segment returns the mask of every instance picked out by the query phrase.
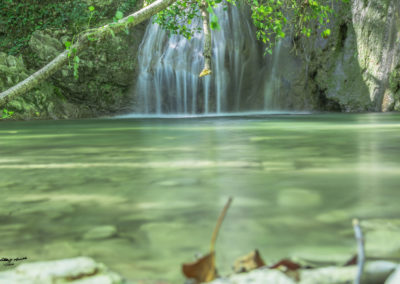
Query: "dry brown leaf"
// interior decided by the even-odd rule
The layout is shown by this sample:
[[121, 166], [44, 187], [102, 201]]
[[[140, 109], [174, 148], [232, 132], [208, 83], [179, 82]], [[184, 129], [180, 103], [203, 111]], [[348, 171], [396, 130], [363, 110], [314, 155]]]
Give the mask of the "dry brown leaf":
[[215, 252], [211, 252], [192, 263], [186, 263], [182, 265], [182, 271], [184, 275], [188, 278], [195, 279], [198, 283], [207, 282], [214, 280], [217, 276], [217, 271], [215, 265]]
[[227, 202], [222, 211], [217, 221], [216, 227], [214, 229], [211, 241], [210, 253], [200, 258], [196, 261], [192, 263], [186, 263], [182, 265], [182, 271], [184, 275], [188, 278], [195, 279], [199, 283], [204, 282], [208, 282], [214, 280], [217, 276], [217, 271], [215, 265], [215, 245], [219, 230], [221, 226], [226, 214], [229, 207], [233, 199], [230, 197]]
[[234, 264], [233, 268], [235, 273], [249, 272], [250, 271], [266, 265], [260, 255], [259, 251], [256, 249], [250, 253], [237, 259]]
[[296, 281], [300, 281], [300, 275], [298, 270], [301, 268], [301, 265], [288, 259], [284, 259], [274, 264], [269, 266], [268, 268], [273, 269], [277, 269], [283, 272], [289, 277], [290, 277]]
[[344, 266], [348, 266], [357, 265], [357, 260], [358, 256], [356, 253], [355, 255], [351, 257], [352, 258], [348, 260], [344, 265]]
[[292, 261], [288, 259], [284, 259], [274, 264], [269, 266], [268, 268], [272, 269], [276, 269], [297, 270], [301, 268], [301, 267], [299, 264]]

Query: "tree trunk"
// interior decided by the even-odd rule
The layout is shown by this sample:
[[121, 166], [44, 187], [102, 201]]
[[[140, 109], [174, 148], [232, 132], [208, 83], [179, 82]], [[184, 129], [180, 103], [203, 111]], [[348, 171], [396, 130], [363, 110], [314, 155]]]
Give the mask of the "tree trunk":
[[[137, 25], [148, 19], [162, 10], [173, 4], [177, 0], [158, 0], [136, 12], [118, 21], [117, 23], [109, 24], [99, 28], [90, 30], [84, 33], [78, 38], [77, 42], [70, 47], [71, 50], [76, 49], [77, 53], [87, 47], [90, 41], [87, 37], [94, 34], [99, 40], [109, 36], [112, 34], [117, 33], [126, 29]], [[66, 50], [45, 66], [21, 82], [0, 94], [0, 102], [11, 99], [14, 97], [24, 94], [45, 80], [60, 69], [65, 64], [68, 62], [68, 51]]]
[[200, 77], [202, 77], [211, 74], [211, 69], [212, 47], [212, 39], [211, 34], [209, 14], [207, 9], [208, 5], [207, 1], [203, 0], [200, 7], [201, 11], [203, 24], [204, 40], [203, 52], [204, 60], [204, 67], [199, 76]]

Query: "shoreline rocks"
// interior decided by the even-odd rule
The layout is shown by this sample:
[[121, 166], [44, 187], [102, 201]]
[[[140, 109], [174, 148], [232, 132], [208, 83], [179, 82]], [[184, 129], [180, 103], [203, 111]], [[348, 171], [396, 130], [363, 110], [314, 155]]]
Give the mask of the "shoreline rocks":
[[124, 283], [123, 277], [109, 270], [105, 265], [96, 262], [92, 259], [88, 257], [77, 257], [73, 258], [51, 261], [46, 261], [22, 264], [12, 270], [4, 272], [0, 272], [0, 283], [15, 284], [43, 284], [68, 283], [91, 284], [115, 284]]

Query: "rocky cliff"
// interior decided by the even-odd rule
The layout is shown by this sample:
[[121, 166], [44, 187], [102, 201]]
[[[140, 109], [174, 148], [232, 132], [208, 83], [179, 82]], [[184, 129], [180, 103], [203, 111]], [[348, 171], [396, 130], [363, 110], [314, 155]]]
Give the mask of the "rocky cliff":
[[[291, 43], [286, 43], [286, 50], [280, 55], [287, 64], [282, 65], [280, 81], [281, 88], [280, 97], [277, 101], [277, 107], [294, 109], [299, 108], [304, 109], [329, 110], [349, 112], [370, 111], [383, 111], [400, 110], [400, 2], [385, 0], [352, 0], [348, 3], [336, 3], [336, 16], [332, 18], [331, 26], [332, 34], [327, 40], [316, 34], [308, 39], [292, 39]], [[292, 48], [296, 44], [297, 55], [292, 52], [288, 58], [287, 51]]]
[[[129, 107], [132, 99], [129, 91], [133, 84], [136, 72], [137, 51], [145, 30], [145, 23], [121, 34], [116, 35], [100, 42], [95, 41], [89, 48], [79, 54], [80, 61], [79, 66], [79, 75], [76, 79], [73, 74], [73, 61], [55, 74], [48, 80], [25, 96], [17, 98], [1, 106], [0, 109], [6, 109], [14, 112], [13, 118], [22, 119], [40, 118], [45, 119], [95, 117], [123, 112], [125, 108]], [[25, 58], [12, 56], [5, 53], [0, 53], [0, 92], [14, 85], [45, 65], [65, 49], [64, 43], [71, 40], [72, 36], [71, 31], [60, 29], [36, 30], [31, 36], [29, 43], [30, 56]], [[88, 1], [88, 5], [96, 5], [97, 9], [113, 10], [113, 1], [109, 0]], [[138, 1], [136, 9], [140, 9], [143, 5], [143, 1]], [[102, 19], [106, 23], [113, 19]]]

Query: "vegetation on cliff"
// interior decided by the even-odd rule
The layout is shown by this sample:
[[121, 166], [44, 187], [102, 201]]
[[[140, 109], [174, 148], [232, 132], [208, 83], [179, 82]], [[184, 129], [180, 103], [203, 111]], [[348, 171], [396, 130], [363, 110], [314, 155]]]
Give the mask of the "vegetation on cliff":
[[[218, 20], [213, 12], [213, 7], [217, 4], [221, 4], [222, 1], [165, 1], [157, 1], [145, 8], [143, 13], [136, 14], [122, 19], [123, 12], [117, 11], [115, 18], [116, 23], [106, 24], [100, 28], [81, 33], [71, 41], [65, 41], [66, 50], [40, 70], [12, 88], [0, 94], [0, 99], [3, 100], [9, 97], [16, 97], [29, 91], [62, 67], [72, 55], [73, 59], [74, 76], [77, 77], [80, 59], [77, 54], [89, 45], [90, 41], [103, 39], [108, 35], [112, 35], [140, 23], [168, 7], [175, 2], [174, 6], [166, 10], [157, 18], [159, 23], [174, 32], [184, 30], [183, 35], [190, 36], [191, 32], [187, 32], [186, 24], [194, 17], [200, 17], [197, 12], [201, 10], [201, 17], [203, 21], [203, 31], [205, 35], [204, 48], [205, 66], [200, 76], [211, 74], [211, 37], [209, 15], [212, 15], [211, 28], [218, 28]], [[286, 11], [290, 10], [294, 16], [294, 26], [298, 33], [310, 36], [310, 28], [306, 25], [314, 20], [318, 21], [318, 29], [330, 22], [328, 17], [333, 11], [328, 4], [336, 0], [312, 1], [305, 3], [297, 0], [285, 1], [247, 1], [253, 12], [252, 17], [258, 30], [257, 35], [267, 46], [269, 52], [273, 41], [285, 36], [284, 29], [287, 19]], [[88, 21], [88, 29], [95, 10], [94, 6], [89, 6]], [[188, 17], [189, 21], [178, 21], [178, 17]], [[331, 32], [327, 28], [322, 34], [326, 37]], [[177, 29], [176, 25], [180, 25], [184, 28]], [[83, 18], [77, 13], [77, 19]], [[40, 25], [35, 28], [40, 30]], [[235, 4], [235, 1], [227, 1]], [[80, 30], [74, 26], [77, 32]]]
[[[375, 42], [373, 37], [365, 38], [358, 28], [360, 23], [366, 22], [367, 29], [373, 28], [370, 24], [359, 17], [359, 10], [375, 11], [370, 4], [355, 0], [350, 4], [355, 31], [351, 31], [349, 22], [340, 25], [340, 35], [345, 37], [340, 42], [344, 53], [351, 53], [360, 66], [348, 68], [343, 72], [356, 78], [347, 80], [325, 79], [326, 75], [338, 75], [336, 61], [341, 60], [335, 47], [334, 57], [314, 49], [317, 40], [308, 40], [315, 35], [324, 38], [337, 33], [332, 30], [331, 19], [335, 9], [333, 3], [349, 1], [345, 0], [250, 0], [242, 1], [201, 0], [182, 1], [170, 1], [167, 6], [174, 4], [157, 15], [155, 21], [174, 34], [179, 34], [189, 38], [200, 31], [189, 24], [197, 18], [205, 21], [203, 29], [207, 35], [204, 48], [205, 68], [203, 74], [209, 74], [211, 70], [211, 34], [209, 29], [219, 29], [218, 19], [214, 12], [215, 5], [250, 5], [252, 21], [257, 29], [257, 37], [265, 44], [266, 52], [271, 53], [275, 42], [289, 34], [295, 47], [304, 46], [304, 42], [310, 41], [314, 48], [305, 51], [305, 86], [309, 81], [316, 85], [311, 88], [312, 96], [318, 96], [316, 105], [323, 104], [322, 109], [354, 111], [367, 110], [388, 110], [399, 109], [398, 97], [393, 87], [397, 81], [395, 71], [397, 51], [391, 52], [386, 50], [386, 44], [373, 44], [378, 48], [385, 49], [382, 64], [375, 68], [366, 59], [382, 53], [379, 49], [368, 51], [362, 41]], [[95, 108], [88, 111], [86, 115], [93, 116], [103, 113], [114, 113], [130, 100], [126, 94], [129, 87], [126, 80], [120, 85], [116, 80], [101, 80], [89, 88], [84, 87], [86, 93], [89, 93], [90, 104], [82, 93], [83, 87], [96, 80], [94, 75], [101, 69], [94, 71], [96, 53], [103, 43], [93, 42], [99, 38], [86, 38], [85, 52], [78, 47], [85, 37], [100, 33], [102, 38], [108, 37], [107, 42], [120, 40], [123, 36], [117, 35], [118, 40], [114, 40], [116, 30], [130, 32], [127, 28], [131, 23], [121, 18], [140, 6], [137, 0], [88, 0], [84, 1], [66, 0], [55, 3], [51, 1], [27, 1], [23, 2], [8, 0], [0, 3], [0, 50], [9, 55], [21, 55], [29, 75], [67, 48], [67, 58], [55, 67], [54, 72], [63, 67], [62, 77], [59, 73], [52, 76], [50, 84], [54, 85], [60, 97], [75, 105], [84, 102], [86, 108]], [[391, 47], [395, 42], [395, 28], [396, 9], [389, 5], [376, 10], [389, 20], [382, 34]], [[31, 80], [0, 95], [0, 101], [12, 94], [16, 95], [27, 93], [28, 89], [36, 87], [40, 80]], [[335, 58], [335, 62], [328, 61], [327, 74], [323, 75], [316, 59], [311, 65], [310, 60], [317, 52], [327, 58]], [[347, 90], [350, 83], [357, 90], [357, 97], [367, 89], [371, 94], [360, 99], [349, 93], [342, 94], [342, 90]], [[355, 47], [351, 46], [348, 51], [345, 46], [346, 32], [355, 32]], [[11, 86], [16, 82], [7, 79], [0, 84], [2, 92]], [[133, 63], [122, 72], [133, 76], [135, 68]], [[111, 46], [123, 49], [129, 42], [125, 39], [125, 45], [117, 42]], [[347, 60], [350, 66], [355, 66], [348, 54], [341, 56]], [[42, 48], [44, 42], [52, 45], [50, 52]], [[380, 84], [374, 83], [370, 76], [379, 77]], [[19, 112], [20, 109], [5, 105], [13, 111]], [[104, 93], [107, 94], [98, 100], [93, 98]], [[119, 19], [125, 28], [117, 28]], [[361, 68], [368, 68], [368, 74], [362, 72]], [[86, 56], [78, 56], [77, 51], [83, 52]], [[338, 95], [330, 93], [333, 90], [339, 90]], [[128, 62], [119, 57], [118, 61], [124, 63]], [[107, 31], [99, 26], [104, 26], [111, 29]], [[82, 77], [76, 80], [81, 70]], [[367, 86], [360, 87], [359, 81]], [[68, 68], [62, 66], [69, 62]], [[111, 53], [105, 51], [106, 57]], [[44, 78], [52, 75], [48, 73]], [[118, 71], [113, 69], [112, 74]], [[76, 81], [71, 82], [74, 76]]]

